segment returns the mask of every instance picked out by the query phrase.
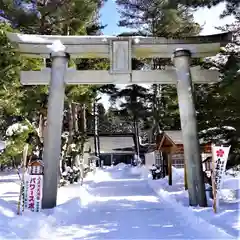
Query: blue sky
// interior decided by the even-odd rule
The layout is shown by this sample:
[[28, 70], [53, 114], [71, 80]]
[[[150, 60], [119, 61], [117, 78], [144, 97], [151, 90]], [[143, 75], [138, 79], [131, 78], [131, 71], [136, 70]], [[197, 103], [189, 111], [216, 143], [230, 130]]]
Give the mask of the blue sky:
[[[205, 27], [201, 33], [203, 35], [208, 35], [217, 33], [220, 32], [214, 28], [217, 26], [219, 26], [230, 23], [234, 21], [233, 17], [228, 17], [223, 19], [219, 19], [219, 16], [222, 12], [224, 8], [224, 4], [222, 3], [217, 6], [212, 8], [209, 10], [208, 8], [204, 8], [200, 9], [194, 13], [194, 17], [196, 22]], [[120, 17], [119, 16], [114, 0], [108, 0], [108, 1], [103, 8], [100, 13], [101, 15], [101, 20], [103, 25], [107, 25], [103, 32], [106, 35], [115, 35], [128, 30], [123, 28], [119, 28], [117, 25]], [[108, 97], [104, 95], [100, 101], [98, 101], [104, 104], [105, 108], [109, 108], [109, 104]]]

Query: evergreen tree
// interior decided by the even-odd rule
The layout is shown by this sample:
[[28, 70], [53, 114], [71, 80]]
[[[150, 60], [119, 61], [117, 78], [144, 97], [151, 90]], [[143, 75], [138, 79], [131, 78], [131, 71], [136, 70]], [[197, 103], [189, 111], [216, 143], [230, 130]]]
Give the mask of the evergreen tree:
[[185, 5], [188, 6], [197, 8], [202, 7], [206, 7], [210, 8], [214, 6], [216, 6], [221, 3], [225, 3], [226, 5], [226, 6], [221, 15], [219, 16], [223, 18], [225, 18], [224, 17], [232, 15], [236, 17], [239, 17], [240, 11], [240, 2], [237, 0], [191, 0], [185, 1], [187, 0], [181, 0], [180, 3]]
[[[30, 67], [33, 69], [40, 69], [42, 61], [38, 59], [28, 59], [23, 57], [16, 53], [13, 47], [10, 43], [5, 35], [6, 31], [12, 32], [13, 30], [8, 23], [0, 23], [0, 51], [1, 55], [0, 66], [0, 72], [1, 76], [0, 85], [0, 112], [1, 116], [0, 127], [0, 133], [1, 137], [9, 142], [4, 154], [1, 155], [1, 160], [4, 160], [14, 158], [19, 158], [21, 155], [23, 145], [25, 144], [28, 138], [27, 133], [31, 134], [34, 133], [37, 141], [34, 143], [38, 146], [39, 142], [39, 138], [38, 138], [35, 126], [28, 123], [33, 121], [36, 116], [34, 111], [38, 105], [37, 99], [41, 99], [41, 92], [37, 92], [37, 88], [25, 88], [21, 86], [19, 77], [20, 73], [20, 70]], [[6, 131], [12, 124], [19, 122], [23, 122], [29, 126], [29, 131], [20, 132], [15, 136], [7, 136]], [[33, 142], [30, 143], [30, 149], [35, 146]], [[28, 97], [27, 105], [25, 100]], [[30, 96], [31, 101], [28, 100]], [[32, 96], [31, 93], [35, 93]]]
[[0, 2], [0, 10], [1, 8], [0, 16], [11, 23], [13, 27], [25, 33], [50, 34], [62, 34], [67, 35], [69, 34], [74, 35], [85, 31], [86, 23], [91, 28], [92, 23], [96, 23], [94, 21], [97, 14], [98, 9], [103, 5], [103, 1], [99, 0], [83, 1], [69, 0], [52, 0], [48, 1], [38, 0], [30, 0], [14, 1], [10, 0], [6, 1], [2, 0]]
[[194, 22], [193, 14], [190, 8], [184, 6], [179, 4], [175, 1], [167, 1], [149, 0], [145, 1], [139, 0], [117, 0], [116, 2], [119, 8], [120, 16], [119, 26], [137, 29], [136, 30], [140, 33], [144, 35], [157, 36], [161, 37], [174, 38], [179, 38], [185, 36], [189, 36], [194, 35], [199, 32], [199, 25]]
[[[177, 4], [177, 2], [152, 0], [146, 1], [134, 1], [118, 0], [117, 2], [121, 16], [121, 19], [118, 25], [126, 27], [136, 28], [139, 34], [146, 36], [173, 38], [179, 38], [198, 34], [200, 30], [200, 26], [194, 22], [193, 13], [189, 8], [183, 5]], [[152, 113], [150, 117], [146, 117], [145, 125], [146, 131], [149, 126], [151, 131], [149, 136], [150, 141], [154, 141], [154, 136], [162, 130], [173, 129], [175, 130], [180, 128], [180, 123], [177, 100], [176, 87], [172, 85], [167, 85], [153, 84], [151, 87], [151, 94], [149, 95], [150, 101], [150, 105], [152, 108]], [[153, 70], [165, 69], [167, 65], [172, 65], [170, 59], [162, 59], [159, 58], [146, 61], [144, 65]]]
[[135, 147], [137, 155], [139, 156], [139, 123], [141, 119], [145, 118], [148, 109], [146, 103], [148, 90], [142, 86], [133, 84], [134, 85], [129, 85], [122, 89], [111, 95], [111, 99], [114, 101], [118, 100], [122, 101], [120, 103], [119, 110], [117, 111], [120, 116], [125, 118], [132, 122], [135, 136]]
[[[239, 38], [240, 34], [240, 22], [238, 17], [235, 22], [218, 28], [223, 31], [233, 31], [233, 42], [228, 44], [220, 53], [212, 57], [206, 58], [203, 63], [204, 67], [217, 69], [220, 73], [220, 80], [219, 84], [209, 85], [200, 85], [195, 88], [197, 102], [197, 115], [200, 130], [206, 130], [200, 133], [205, 140], [213, 139], [218, 143], [224, 140], [228, 140], [231, 145], [231, 153], [239, 153], [240, 145], [239, 146], [240, 127], [239, 123], [240, 117], [240, 99], [238, 91], [240, 80], [240, 46]], [[235, 160], [240, 158], [231, 158], [230, 164], [237, 164]], [[208, 129], [215, 129], [217, 126], [217, 131], [205, 131]], [[229, 135], [229, 129], [236, 129], [231, 131]]]
[[[14, 29], [23, 33], [44, 34], [58, 34], [62, 35], [75, 34], [97, 34], [102, 27], [99, 24], [97, 16], [98, 11], [103, 2], [97, 0], [87, 1], [79, 1], [69, 0], [59, 1], [55, 0], [49, 1], [26, 1], [21, 2], [11, 1], [0, 1], [1, 11], [0, 16], [11, 25]], [[14, 64], [17, 68], [16, 76], [16, 81], [19, 91], [16, 95], [12, 96], [10, 103], [18, 103], [18, 108], [13, 107], [14, 111], [18, 111], [18, 114], [23, 115], [28, 118], [29, 122], [39, 129], [40, 133], [41, 146], [43, 146], [43, 131], [46, 119], [48, 91], [48, 86], [20, 86], [19, 79], [19, 74], [20, 70], [40, 70], [44, 60], [39, 60], [38, 68], [34, 65], [36, 60], [31, 59], [26, 61], [21, 61], [20, 66]], [[85, 107], [90, 106], [94, 96], [92, 89], [94, 87], [86, 85], [82, 86], [70, 86], [66, 88], [65, 120], [68, 119], [68, 124], [64, 124], [65, 130], [72, 132], [70, 138], [72, 142], [67, 141], [70, 144], [74, 142], [80, 147], [76, 151], [81, 152], [79, 149], [82, 149], [81, 144], [85, 139], [85, 123]], [[105, 66], [102, 61], [82, 60], [71, 61], [70, 65], [76, 66], [77, 69], [88, 68], [90, 65], [92, 69], [101, 69]], [[2, 67], [5, 75], [9, 76], [13, 69], [8, 69], [4, 70]], [[10, 82], [6, 77], [2, 78], [5, 86]], [[1, 99], [7, 99], [6, 91]], [[16, 113], [10, 112], [10, 118]], [[48, 66], [51, 66], [51, 62], [47, 60]], [[69, 126], [74, 126], [70, 130]], [[20, 57], [21, 60], [26, 58]], [[3, 126], [4, 130], [7, 127]]]

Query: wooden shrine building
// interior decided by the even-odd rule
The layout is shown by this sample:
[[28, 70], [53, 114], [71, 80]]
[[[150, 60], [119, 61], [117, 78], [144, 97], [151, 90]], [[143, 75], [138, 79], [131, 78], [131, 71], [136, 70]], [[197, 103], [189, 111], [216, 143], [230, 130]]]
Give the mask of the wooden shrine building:
[[[156, 143], [150, 147], [145, 155], [145, 164], [149, 169], [154, 164], [160, 166], [162, 173], [163, 177], [167, 175], [169, 176], [169, 185], [172, 185], [172, 166], [176, 168], [184, 168], [184, 175], [185, 189], [187, 189], [186, 172], [184, 157], [184, 149], [182, 135], [182, 131], [166, 131], [159, 134], [156, 138]], [[203, 165], [207, 165], [202, 169], [208, 168], [209, 162], [209, 158], [211, 162], [211, 143], [206, 144], [200, 144], [201, 150], [201, 154], [203, 162]]]
[[[168, 153], [171, 153], [172, 161], [172, 166], [173, 166], [177, 168], [184, 168], [184, 149], [183, 145], [182, 132], [180, 131], [164, 131], [156, 137], [156, 144], [150, 146], [147, 153], [146, 152], [145, 157], [146, 165], [149, 166], [153, 164], [160, 164], [160, 157], [161, 155], [164, 159]], [[202, 160], [204, 161], [206, 159], [211, 156], [211, 143], [207, 143], [209, 144], [201, 144], [200, 143]], [[153, 155], [155, 155], [155, 162], [149, 158], [150, 154], [153, 158]]]

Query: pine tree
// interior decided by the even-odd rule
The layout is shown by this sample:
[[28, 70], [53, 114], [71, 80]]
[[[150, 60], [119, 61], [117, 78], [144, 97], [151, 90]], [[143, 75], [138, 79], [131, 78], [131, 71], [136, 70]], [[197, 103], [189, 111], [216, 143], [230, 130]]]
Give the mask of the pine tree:
[[[1, 156], [1, 160], [7, 160], [19, 158], [22, 152], [22, 148], [28, 139], [28, 134], [34, 134], [36, 141], [36, 145], [39, 143], [37, 134], [34, 127], [27, 123], [32, 120], [35, 116], [31, 110], [35, 109], [39, 102], [35, 101], [37, 94], [36, 88], [31, 90], [35, 93], [34, 97], [29, 102], [29, 98], [33, 97], [29, 93], [28, 89], [24, 89], [20, 84], [19, 77], [20, 70], [26, 69], [26, 66], [32, 67], [34, 69], [40, 69], [41, 65], [41, 61], [38, 59], [32, 59], [30, 60], [23, 57], [16, 53], [13, 47], [5, 35], [6, 31], [12, 32], [13, 30], [8, 23], [0, 23], [0, 51], [1, 55], [0, 66], [0, 73], [1, 77], [0, 84], [0, 112], [1, 116], [0, 127], [0, 133], [1, 137], [8, 141], [8, 145], [4, 152]], [[14, 136], [6, 137], [6, 131], [15, 121], [23, 122], [29, 126], [29, 131], [25, 131]], [[34, 143], [31, 141], [30, 148], [34, 147]], [[28, 96], [28, 103], [27, 101], [27, 105], [24, 100]]]
[[13, 27], [25, 33], [50, 34], [63, 34], [67, 35], [69, 34], [74, 35], [77, 33], [85, 32], [86, 22], [89, 28], [94, 21], [98, 10], [103, 3], [101, 0], [82, 1], [68, 0], [52, 0], [48, 1], [40, 0], [30, 0], [14, 1], [10, 0], [6, 1], [2, 0], [0, 2], [0, 10], [1, 8], [0, 16], [4, 19], [10, 22]]
[[[239, 144], [240, 128], [239, 124], [240, 116], [240, 99], [238, 90], [240, 81], [240, 43], [239, 39], [240, 33], [240, 22], [238, 17], [235, 22], [218, 28], [223, 31], [233, 31], [233, 42], [228, 44], [220, 53], [212, 57], [206, 58], [203, 63], [204, 67], [218, 69], [221, 74], [219, 84], [210, 85], [202, 85], [196, 86], [195, 90], [197, 99], [197, 114], [200, 131], [218, 127], [217, 131], [208, 131], [204, 134], [205, 130], [201, 135], [205, 140], [214, 139], [218, 144], [225, 138], [221, 136], [226, 136], [232, 145], [231, 150], [232, 153], [239, 153]], [[229, 136], [229, 130], [224, 126], [229, 126], [236, 130], [231, 132], [231, 136]], [[232, 160], [229, 164], [233, 164]]]
[[190, 8], [184, 6], [179, 4], [175, 1], [168, 1], [148, 0], [144, 1], [140, 0], [117, 0], [116, 2], [119, 8], [120, 16], [119, 26], [137, 29], [136, 30], [140, 33], [144, 35], [172, 38], [177, 38], [185, 36], [189, 36], [194, 35], [199, 32], [199, 25], [194, 22], [193, 14]]
[[129, 121], [132, 122], [135, 138], [135, 149], [138, 156], [139, 156], [139, 149], [140, 145], [139, 140], [139, 121], [146, 117], [147, 109], [148, 109], [146, 105], [147, 96], [148, 90], [145, 88], [141, 86], [133, 84], [134, 85], [129, 85], [111, 95], [111, 99], [114, 101], [119, 100], [121, 101], [118, 111], [117, 111], [120, 117], [123, 117]]
[[[43, 34], [79, 34], [95, 34], [103, 27], [98, 24], [97, 13], [103, 2], [97, 0], [87, 1], [61, 0], [44, 1], [40, 0], [34, 1], [26, 1], [0, 1], [1, 12], [0, 15], [5, 20], [17, 31], [21, 31], [22, 33]], [[19, 87], [19, 92], [16, 97], [11, 98], [12, 102], [19, 103], [20, 107], [11, 109], [17, 109], [19, 114], [25, 117], [27, 116], [29, 121], [41, 129], [43, 129], [44, 122], [46, 119], [46, 113], [48, 93], [48, 86], [20, 86], [19, 79], [19, 70], [40, 70], [44, 61], [40, 61], [37, 69], [34, 63], [35, 60], [31, 59], [26, 61], [22, 61], [16, 74], [17, 78], [17, 83]], [[70, 86], [66, 90], [66, 109], [69, 113], [69, 105], [75, 110], [76, 106], [81, 101], [90, 106], [93, 98], [92, 87], [87, 85], [81, 86]], [[71, 61], [70, 64], [76, 65], [78, 69], [79, 62], [86, 68], [95, 64], [94, 69], [98, 64], [100, 69], [104, 66], [101, 61], [81, 60], [77, 59], [75, 62]], [[80, 107], [80, 112], [84, 115], [85, 110]], [[79, 141], [77, 137], [73, 140], [78, 143]], [[52, 64], [47, 60], [48, 66]], [[83, 132], [82, 128], [77, 130]], [[4, 96], [7, 100], [6, 92]], [[78, 133], [77, 135], [86, 136]], [[75, 123], [78, 120], [73, 119]], [[76, 123], [74, 127], [78, 127]], [[25, 59], [23, 56], [21, 59]], [[3, 78], [5, 83], [5, 78]]]
[[219, 16], [223, 18], [225, 18], [224, 17], [232, 15], [236, 17], [239, 17], [240, 11], [240, 2], [237, 0], [191, 0], [185, 1], [187, 0], [181, 0], [180, 3], [190, 7], [194, 7], [197, 8], [202, 7], [206, 7], [210, 8], [214, 6], [216, 6], [221, 3], [225, 3], [226, 5], [226, 6], [221, 15]]
[[[146, 36], [173, 38], [179, 38], [198, 34], [200, 30], [200, 26], [194, 22], [193, 13], [189, 8], [183, 5], [177, 4], [177, 2], [169, 1], [147, 0], [149, 1], [134, 0], [130, 1], [122, 0], [118, 0], [117, 3], [119, 7], [119, 11], [121, 15], [121, 19], [118, 25], [126, 27], [136, 28], [139, 34]], [[145, 127], [151, 126], [151, 132], [149, 138], [153, 140], [155, 135], [162, 130], [173, 129], [175, 130], [180, 128], [180, 123], [177, 100], [176, 87], [172, 85], [164, 85], [155, 84], [151, 85], [150, 104], [152, 107], [152, 116], [146, 118]], [[170, 59], [152, 59], [151, 63], [148, 61], [144, 63], [152, 70], [160, 69], [165, 69], [167, 65], [172, 65]]]

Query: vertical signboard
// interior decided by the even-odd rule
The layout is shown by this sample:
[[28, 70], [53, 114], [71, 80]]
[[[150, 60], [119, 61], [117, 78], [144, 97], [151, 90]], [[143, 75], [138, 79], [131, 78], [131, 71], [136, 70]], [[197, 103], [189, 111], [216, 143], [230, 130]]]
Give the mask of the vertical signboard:
[[25, 196], [24, 200], [25, 204], [25, 208], [29, 209], [34, 212], [39, 212], [41, 209], [42, 194], [43, 182], [43, 176], [41, 175], [27, 175], [25, 178]]
[[219, 204], [219, 193], [222, 187], [223, 179], [223, 175], [224, 177], [227, 162], [230, 149], [230, 146], [220, 146], [212, 145], [212, 170], [213, 168], [212, 175], [212, 184], [214, 201], [213, 206], [214, 211], [216, 214]]

